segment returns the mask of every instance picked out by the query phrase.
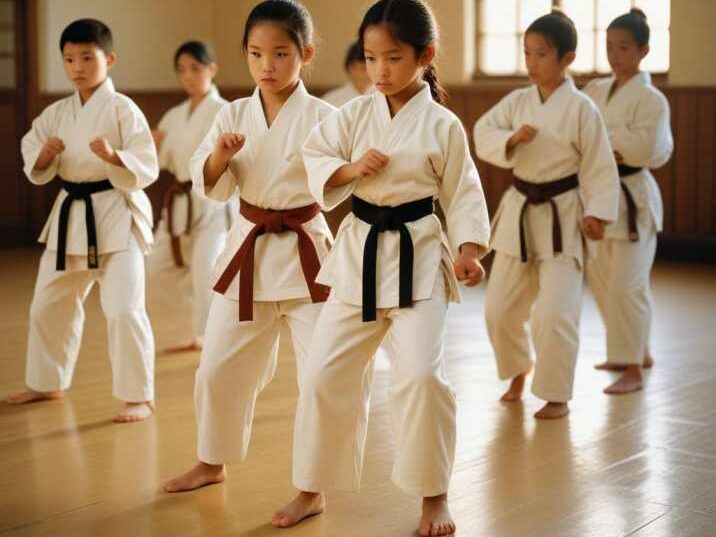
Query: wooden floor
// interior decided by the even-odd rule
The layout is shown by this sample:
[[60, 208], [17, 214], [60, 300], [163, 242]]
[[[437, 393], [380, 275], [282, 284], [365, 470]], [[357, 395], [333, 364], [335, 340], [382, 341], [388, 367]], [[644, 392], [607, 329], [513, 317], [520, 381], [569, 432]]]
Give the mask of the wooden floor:
[[[582, 324], [582, 345], [571, 417], [557, 422], [536, 422], [531, 416], [540, 403], [531, 394], [522, 405], [506, 407], [496, 401], [504, 386], [498, 381], [482, 318], [484, 288], [466, 292], [464, 304], [450, 308], [446, 361], [459, 398], [458, 453], [450, 494], [459, 536], [716, 537], [716, 271], [715, 267], [660, 264], [654, 274], [656, 310], [652, 348], [657, 364], [647, 375], [644, 393], [609, 398], [600, 392], [614, 375], [591, 368], [604, 352], [603, 333], [591, 299], [587, 299]], [[16, 408], [0, 404], [0, 536], [294, 536], [411, 536], [416, 526], [418, 502], [395, 488], [389, 481], [393, 447], [386, 405], [387, 367], [378, 365], [362, 492], [330, 496], [328, 513], [291, 530], [274, 530], [267, 523], [273, 510], [292, 496], [290, 446], [296, 391], [291, 349], [283, 347], [278, 375], [259, 400], [250, 455], [247, 464], [231, 466], [227, 483], [173, 496], [159, 492], [162, 481], [187, 468], [195, 461], [195, 427], [192, 400], [193, 375], [199, 356], [195, 353], [157, 359], [157, 412], [155, 418], [141, 424], [115, 425], [108, 420], [120, 406], [111, 398], [109, 366], [105, 353], [106, 336], [95, 292], [88, 301], [88, 324], [74, 386], [65, 400]], [[38, 253], [25, 250], [0, 252], [1, 345], [0, 394], [22, 389], [27, 317]], [[188, 323], [176, 321], [160, 309], [151, 313], [160, 348], [187, 331]]]

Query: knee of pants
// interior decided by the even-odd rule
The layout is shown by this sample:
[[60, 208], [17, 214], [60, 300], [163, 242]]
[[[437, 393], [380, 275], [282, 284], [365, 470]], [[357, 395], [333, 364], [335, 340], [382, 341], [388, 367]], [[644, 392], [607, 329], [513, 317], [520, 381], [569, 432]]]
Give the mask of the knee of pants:
[[531, 321], [532, 327], [534, 331], [541, 331], [543, 330], [571, 328], [574, 324], [573, 315], [568, 305], [550, 302], [550, 303], [540, 305], [536, 307], [533, 313]]
[[108, 323], [119, 322], [133, 322], [142, 311], [134, 305], [126, 304], [111, 304], [109, 305], [105, 304], [103, 308], [104, 315]]
[[[431, 367], [416, 367], [409, 371], [402, 371], [399, 373], [400, 377], [393, 382], [393, 392], [406, 390], [412, 392], [423, 393], [430, 395], [445, 393], [452, 394], [452, 390], [440, 373]], [[397, 372], [392, 375], [398, 376]]]
[[489, 300], [485, 305], [485, 320], [487, 327], [490, 332], [493, 332], [499, 328], [501, 324], [508, 322], [508, 320], [512, 318], [508, 307], [506, 307], [506, 302], [497, 300]]

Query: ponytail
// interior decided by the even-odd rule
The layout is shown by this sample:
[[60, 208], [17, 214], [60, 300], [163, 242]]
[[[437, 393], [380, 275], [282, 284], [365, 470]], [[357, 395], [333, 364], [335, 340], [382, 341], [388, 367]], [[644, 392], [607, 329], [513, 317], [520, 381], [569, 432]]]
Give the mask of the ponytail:
[[432, 62], [424, 69], [423, 80], [428, 83], [433, 99], [438, 103], [442, 105], [446, 105], [448, 98], [447, 92], [445, 90], [440, 84], [438, 79], [437, 68]]

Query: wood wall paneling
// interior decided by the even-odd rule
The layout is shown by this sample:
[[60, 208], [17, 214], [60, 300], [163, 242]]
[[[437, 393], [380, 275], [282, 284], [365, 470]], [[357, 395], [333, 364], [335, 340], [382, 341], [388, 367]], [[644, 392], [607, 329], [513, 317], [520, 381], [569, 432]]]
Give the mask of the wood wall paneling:
[[[669, 101], [672, 112], [672, 128], [675, 140], [675, 150], [672, 159], [654, 173], [664, 198], [665, 221], [664, 232], [660, 238], [660, 255], [709, 260], [716, 260], [716, 175], [713, 168], [716, 163], [716, 87], [672, 87], [663, 84], [662, 88]], [[472, 146], [472, 128], [478, 118], [505, 95], [516, 87], [515, 83], [492, 82], [448, 88], [450, 96], [449, 106], [462, 120]], [[182, 94], [178, 91], [129, 93], [144, 112], [151, 125], [156, 125], [165, 111], [182, 100]], [[503, 193], [510, 184], [510, 172], [476, 160], [491, 214], [493, 214]], [[32, 187], [31, 222], [31, 235], [39, 233], [57, 189], [50, 186], [45, 188]], [[147, 190], [157, 216], [163, 193], [171, 179], [168, 174], [163, 174], [159, 181]], [[222, 94], [229, 100], [250, 95], [251, 88], [222, 88]], [[344, 205], [328, 216], [333, 229], [349, 208]], [[40, 96], [37, 108], [41, 109], [62, 96], [45, 94]], [[313, 94], [321, 94], [326, 88], [312, 88]]]

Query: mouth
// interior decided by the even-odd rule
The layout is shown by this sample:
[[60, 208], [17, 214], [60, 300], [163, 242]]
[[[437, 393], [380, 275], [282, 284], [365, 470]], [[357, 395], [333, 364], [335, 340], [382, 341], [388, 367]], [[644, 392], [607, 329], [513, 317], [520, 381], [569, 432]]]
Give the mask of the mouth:
[[377, 82], [375, 85], [376, 88], [388, 88], [392, 86], [393, 85], [387, 82]]
[[265, 83], [275, 83], [276, 81], [276, 79], [272, 78], [268, 77], [270, 78], [262, 78], [261, 77], [260, 82]]

